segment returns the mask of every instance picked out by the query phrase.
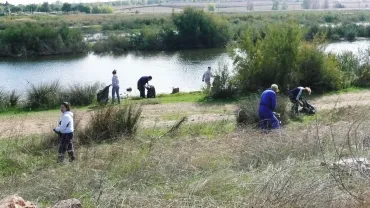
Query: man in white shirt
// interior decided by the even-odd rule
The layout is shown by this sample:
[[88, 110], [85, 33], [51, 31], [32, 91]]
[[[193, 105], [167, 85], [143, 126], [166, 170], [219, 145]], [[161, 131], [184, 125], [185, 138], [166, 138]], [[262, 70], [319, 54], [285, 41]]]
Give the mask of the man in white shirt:
[[208, 67], [208, 70], [203, 74], [202, 81], [206, 83], [207, 87], [207, 90], [210, 89], [211, 85], [211, 77], [213, 77], [211, 70], [211, 67]]
[[117, 99], [119, 104], [120, 104], [120, 99], [119, 90], [120, 86], [119, 88], [119, 83], [118, 76], [115, 74], [117, 73], [115, 69], [112, 73], [113, 74], [112, 81], [112, 104], [113, 104], [115, 99], [115, 95], [117, 95]]

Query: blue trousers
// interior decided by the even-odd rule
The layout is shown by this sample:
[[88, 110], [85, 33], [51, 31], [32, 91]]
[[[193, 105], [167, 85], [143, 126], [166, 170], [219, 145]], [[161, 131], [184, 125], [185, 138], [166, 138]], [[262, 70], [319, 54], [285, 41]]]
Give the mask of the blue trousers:
[[115, 87], [112, 87], [112, 103], [114, 103], [115, 97], [116, 94], [117, 96], [118, 103], [120, 103], [119, 86]]
[[260, 124], [261, 128], [265, 130], [269, 128], [269, 127], [272, 129], [279, 129], [280, 127], [279, 121], [270, 109], [264, 106], [261, 106], [260, 105], [258, 115], [259, 113]]

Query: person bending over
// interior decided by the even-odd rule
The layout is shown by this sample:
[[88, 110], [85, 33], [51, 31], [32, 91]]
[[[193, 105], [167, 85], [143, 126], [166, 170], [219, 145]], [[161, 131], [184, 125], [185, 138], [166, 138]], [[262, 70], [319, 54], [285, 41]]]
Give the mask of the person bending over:
[[152, 77], [150, 76], [144, 76], [142, 77], [138, 80], [137, 87], [140, 92], [140, 96], [141, 98], [145, 98], [145, 85], [149, 83], [148, 82], [152, 80]]
[[303, 92], [310, 96], [311, 92], [311, 89], [308, 87], [298, 87], [294, 89], [289, 91], [288, 94], [289, 98], [293, 105], [292, 108], [292, 112], [296, 114], [298, 113], [298, 111], [299, 105], [303, 106], [302, 105], [301, 101]]
[[267, 130], [269, 126], [273, 129], [279, 129], [280, 127], [279, 121], [276, 117], [274, 113], [275, 108], [276, 109], [277, 104], [276, 93], [280, 91], [279, 90], [278, 85], [274, 84], [272, 84], [270, 88], [266, 90], [262, 93], [260, 102], [259, 107], [259, 113], [258, 111], [260, 122], [261, 127], [263, 130]]

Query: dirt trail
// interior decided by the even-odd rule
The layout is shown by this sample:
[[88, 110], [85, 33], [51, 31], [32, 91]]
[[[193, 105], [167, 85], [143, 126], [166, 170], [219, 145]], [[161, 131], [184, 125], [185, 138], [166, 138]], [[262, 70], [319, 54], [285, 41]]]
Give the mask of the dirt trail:
[[[143, 106], [142, 121], [141, 125], [146, 128], [155, 126], [160, 127], [170, 126], [172, 125], [183, 116], [188, 116], [188, 123], [198, 123], [225, 120], [226, 119], [234, 119], [233, 112], [236, 106], [231, 104], [223, 105], [203, 105], [195, 103], [176, 103], [174, 104], [165, 104], [149, 105]], [[56, 110], [57, 111], [35, 112], [26, 114], [10, 116], [0, 116], [0, 137], [18, 136], [32, 134], [38, 134], [46, 132], [50, 132], [52, 128], [56, 125], [60, 116], [60, 112]], [[326, 96], [311, 100], [311, 103], [316, 107], [318, 111], [331, 109], [337, 107], [351, 106], [353, 107], [370, 105], [370, 91], [360, 91], [360, 92]], [[89, 118], [89, 110], [76, 110], [74, 112], [77, 118], [81, 118], [82, 124], [88, 122]]]

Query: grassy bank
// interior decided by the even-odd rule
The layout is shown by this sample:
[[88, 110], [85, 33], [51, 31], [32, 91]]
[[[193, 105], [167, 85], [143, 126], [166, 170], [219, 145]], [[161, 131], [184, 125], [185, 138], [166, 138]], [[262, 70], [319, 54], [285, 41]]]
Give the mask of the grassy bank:
[[[166, 134], [171, 127], [140, 130], [134, 138], [111, 141], [101, 144], [77, 145], [77, 159], [75, 163], [58, 165], [55, 161], [57, 145], [52, 142], [53, 135], [39, 135], [1, 140], [0, 159], [0, 197], [16, 192], [28, 200], [34, 201], [41, 207], [47, 207], [62, 199], [77, 198], [83, 202], [84, 207], [116, 207], [199, 206], [206, 207], [221, 206], [225, 207], [236, 206], [300, 207], [309, 204], [310, 207], [366, 207], [368, 181], [360, 169], [353, 168], [350, 175], [343, 169], [331, 168], [330, 164], [347, 157], [358, 157], [369, 154], [368, 148], [361, 149], [362, 143], [355, 143], [363, 138], [359, 135], [368, 134], [367, 107], [354, 109], [341, 109], [342, 116], [332, 117], [338, 113], [328, 111], [309, 122], [287, 126], [278, 133], [262, 134], [257, 130], [249, 127], [237, 128], [234, 122], [226, 121], [197, 124], [183, 124]], [[365, 118], [355, 132], [351, 132], [351, 124], [358, 121], [359, 116]], [[350, 142], [358, 146], [346, 145]]]

